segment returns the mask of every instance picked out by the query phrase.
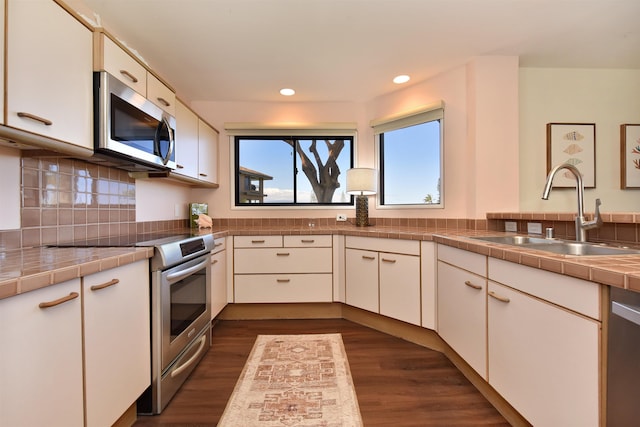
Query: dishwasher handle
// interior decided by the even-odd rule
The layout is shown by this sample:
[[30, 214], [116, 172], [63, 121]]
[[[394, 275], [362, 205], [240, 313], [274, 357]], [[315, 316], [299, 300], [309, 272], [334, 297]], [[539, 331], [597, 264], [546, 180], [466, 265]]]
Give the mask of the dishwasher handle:
[[612, 300], [612, 313], [617, 315], [639, 326], [640, 326], [640, 307], [623, 304]]

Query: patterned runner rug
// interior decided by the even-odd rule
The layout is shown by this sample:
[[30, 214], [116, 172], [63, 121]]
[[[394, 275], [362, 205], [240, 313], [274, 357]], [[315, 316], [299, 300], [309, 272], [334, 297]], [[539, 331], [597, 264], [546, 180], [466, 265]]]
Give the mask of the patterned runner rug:
[[220, 427], [332, 427], [337, 426], [352, 427], [363, 426], [341, 334], [309, 334], [305, 335], [259, 335], [218, 425]]

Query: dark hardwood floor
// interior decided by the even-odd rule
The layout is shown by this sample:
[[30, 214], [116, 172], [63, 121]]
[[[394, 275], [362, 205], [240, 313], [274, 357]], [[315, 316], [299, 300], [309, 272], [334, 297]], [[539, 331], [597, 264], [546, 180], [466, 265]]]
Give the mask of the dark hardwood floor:
[[191, 427], [215, 426], [222, 414], [257, 336], [263, 334], [341, 333], [349, 362], [363, 421], [366, 426], [509, 426], [508, 422], [495, 409], [453, 365], [447, 358], [440, 353], [346, 320], [338, 319], [310, 320], [219, 321], [213, 329], [213, 344], [206, 356], [160, 416], [140, 416], [135, 427], [154, 426]]

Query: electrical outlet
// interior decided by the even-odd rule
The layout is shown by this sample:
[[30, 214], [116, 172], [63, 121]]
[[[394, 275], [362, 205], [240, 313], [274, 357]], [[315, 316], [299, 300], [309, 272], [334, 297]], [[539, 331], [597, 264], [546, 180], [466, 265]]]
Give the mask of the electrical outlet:
[[337, 214], [336, 219], [336, 221], [338, 221], [342, 222], [347, 221], [347, 216], [344, 214]]
[[542, 234], [542, 224], [540, 223], [527, 223], [527, 230], [528, 234]]
[[183, 211], [185, 208], [180, 204], [175, 204], [174, 207], [174, 217], [177, 218], [182, 218], [183, 216]]
[[517, 232], [517, 222], [515, 221], [505, 221], [505, 231], [508, 232]]

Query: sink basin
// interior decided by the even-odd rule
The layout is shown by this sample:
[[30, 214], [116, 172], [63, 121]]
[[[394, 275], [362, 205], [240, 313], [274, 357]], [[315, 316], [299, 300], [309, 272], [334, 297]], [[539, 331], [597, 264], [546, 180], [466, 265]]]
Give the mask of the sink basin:
[[578, 242], [553, 239], [549, 239], [518, 235], [512, 235], [510, 236], [494, 236], [472, 237], [472, 239], [495, 243], [499, 243], [560, 254], [564, 255], [583, 256], [595, 256], [640, 254], [640, 249], [636, 249], [623, 247], [608, 246], [600, 244], [587, 242]]
[[507, 244], [512, 245], [549, 244], [553, 244], [558, 243], [558, 240], [541, 238], [527, 236], [517, 235], [513, 235], [509, 236], [494, 236], [476, 237], [472, 237], [473, 239], [486, 241], [489, 242]]

